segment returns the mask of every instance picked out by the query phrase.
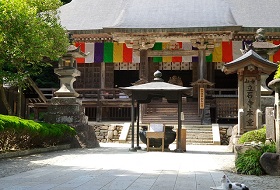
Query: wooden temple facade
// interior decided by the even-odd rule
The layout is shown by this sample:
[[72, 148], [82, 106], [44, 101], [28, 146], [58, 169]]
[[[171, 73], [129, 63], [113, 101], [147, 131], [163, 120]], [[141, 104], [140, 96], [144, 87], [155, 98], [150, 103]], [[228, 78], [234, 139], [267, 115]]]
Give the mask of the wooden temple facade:
[[[154, 71], [161, 70], [164, 81], [187, 87], [193, 87], [192, 94], [186, 94], [183, 100], [183, 110], [186, 124], [196, 124], [216, 122], [237, 122], [237, 97], [238, 79], [237, 74], [226, 75], [222, 70], [224, 64], [232, 61], [240, 57], [244, 48], [244, 42], [249, 43], [255, 41], [257, 28], [265, 28], [266, 40], [274, 44], [280, 44], [280, 23], [274, 18], [280, 18], [280, 14], [277, 9], [280, 5], [280, 1], [226, 0], [192, 0], [188, 1], [182, 0], [173, 1], [169, 0], [144, 0], [140, 1], [124, 0], [115, 1], [105, 0], [85, 1], [74, 0], [60, 8], [61, 24], [73, 35], [75, 46], [80, 47], [83, 52], [90, 54], [86, 57], [77, 59], [77, 68], [81, 73], [74, 84], [75, 89], [80, 95], [90, 120], [130, 120], [130, 99], [118, 88], [141, 84], [152, 81]], [[166, 114], [176, 112], [172, 107], [163, 100], [157, 100], [143, 108], [142, 119], [164, 119], [157, 117], [155, 113]], [[280, 61], [280, 50], [266, 58], [273, 62]], [[166, 116], [167, 121], [174, 118]], [[270, 78], [267, 74], [263, 79]], [[263, 11], [267, 14], [257, 14]], [[272, 91], [265, 94], [270, 95]]]

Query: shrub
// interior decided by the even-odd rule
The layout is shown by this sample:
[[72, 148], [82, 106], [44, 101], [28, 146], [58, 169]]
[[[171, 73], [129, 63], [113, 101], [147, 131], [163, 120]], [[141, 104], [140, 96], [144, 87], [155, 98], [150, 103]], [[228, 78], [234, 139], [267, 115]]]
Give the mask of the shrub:
[[239, 142], [241, 144], [243, 144], [245, 142], [252, 142], [252, 141], [265, 143], [266, 137], [266, 129], [264, 126], [263, 128], [255, 130], [250, 131], [245, 133], [240, 137]]
[[278, 67], [274, 76], [274, 79], [279, 79], [280, 77], [280, 65], [278, 61]]
[[261, 145], [247, 150], [243, 153], [238, 154], [237, 158], [235, 162], [235, 165], [238, 173], [242, 174], [253, 175], [261, 175], [265, 174], [265, 173], [261, 166], [259, 161], [261, 156], [264, 152], [276, 152], [276, 148], [275, 144], [266, 145], [262, 144]]
[[36, 122], [32, 120], [27, 120], [14, 116], [8, 116], [0, 115], [0, 150], [4, 151], [14, 149], [25, 149], [43, 147], [69, 142], [70, 137], [74, 136], [76, 134], [75, 129], [65, 124], [52, 124], [41, 122]]

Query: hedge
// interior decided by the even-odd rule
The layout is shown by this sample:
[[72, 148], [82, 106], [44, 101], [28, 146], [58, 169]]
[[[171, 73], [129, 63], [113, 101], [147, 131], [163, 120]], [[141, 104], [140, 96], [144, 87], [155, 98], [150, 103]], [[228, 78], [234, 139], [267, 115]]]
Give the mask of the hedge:
[[46, 147], [61, 144], [69, 143], [71, 138], [76, 134], [75, 129], [65, 124], [53, 124], [41, 122], [36, 122], [32, 120], [21, 119], [21, 118], [14, 116], [0, 115], [0, 151], [6, 151], [16, 149], [25, 149]]

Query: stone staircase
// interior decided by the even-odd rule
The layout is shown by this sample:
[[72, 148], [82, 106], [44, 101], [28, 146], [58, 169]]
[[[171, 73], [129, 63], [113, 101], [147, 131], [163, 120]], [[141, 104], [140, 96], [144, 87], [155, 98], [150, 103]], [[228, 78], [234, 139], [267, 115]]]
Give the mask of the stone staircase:
[[186, 139], [186, 144], [200, 144], [207, 145], [214, 144], [213, 141], [213, 137], [212, 126], [210, 125], [186, 125], [181, 127], [184, 129], [186, 129], [186, 134], [187, 132]]
[[[182, 122], [182, 128], [186, 130], [187, 135], [186, 136], [186, 144], [214, 144], [213, 139], [212, 125], [201, 125], [201, 119], [198, 113], [198, 105], [197, 101], [187, 101], [184, 98], [182, 105], [182, 110], [184, 114], [184, 119]], [[156, 123], [163, 123], [169, 126], [174, 126], [174, 131], [178, 130], [177, 129], [178, 121], [178, 105], [175, 103], [169, 103], [163, 100], [164, 101], [155, 101], [150, 103], [146, 105], [146, 112], [143, 116], [142, 122], [143, 124]], [[131, 142], [131, 127], [127, 137], [126, 142]], [[136, 143], [136, 123], [135, 125], [135, 145]], [[141, 131], [141, 126], [140, 129]]]
[[[214, 144], [213, 139], [212, 125], [183, 125], [182, 128], [185, 129], [186, 129], [186, 144], [198, 145], [212, 145]], [[126, 141], [128, 143], [130, 143], [132, 134], [131, 132], [131, 128], [130, 127]], [[136, 147], [136, 129], [137, 131], [136, 126], [135, 124], [135, 128], [134, 141]], [[176, 131], [177, 127], [176, 125], [173, 130]], [[141, 140], [139, 140], [140, 144], [142, 144]], [[177, 141], [173, 142], [176, 143], [176, 142]], [[140, 129], [141, 131], [141, 126]]]
[[[154, 102], [147, 104], [146, 112], [143, 116], [142, 123], [152, 123], [150, 122], [156, 123], [173, 124], [177, 124], [178, 122], [178, 105], [173, 103], [169, 103], [165, 101], [161, 101], [163, 102]], [[191, 102], [183, 101], [182, 108], [182, 110], [184, 114], [184, 119], [182, 122], [183, 125], [199, 125], [201, 124], [201, 120], [199, 115], [198, 114], [198, 106], [197, 102]]]

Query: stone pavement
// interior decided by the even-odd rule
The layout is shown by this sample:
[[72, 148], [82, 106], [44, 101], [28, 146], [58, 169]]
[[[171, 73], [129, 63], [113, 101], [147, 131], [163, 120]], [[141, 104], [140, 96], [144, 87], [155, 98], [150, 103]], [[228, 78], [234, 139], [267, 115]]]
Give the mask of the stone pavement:
[[[163, 190], [167, 189], [178, 190], [207, 190], [211, 187], [220, 185], [220, 180], [224, 173], [223, 169], [231, 167], [234, 163], [234, 154], [228, 151], [227, 146], [195, 145], [187, 145], [187, 152], [183, 153], [167, 152], [148, 152], [141, 150], [134, 152], [129, 152], [129, 144], [100, 143], [101, 148], [87, 149], [74, 149], [45, 153], [19, 158], [12, 159], [15, 167], [27, 162], [31, 170], [17, 172], [5, 177], [0, 178], [0, 190], [21, 190], [25, 189], [32, 190], [43, 190], [47, 189], [56, 190], [63, 190], [67, 189], [84, 190], [88, 189], [93, 190], [101, 189], [104, 190], [122, 190], [126, 189], [131, 190]], [[1, 170], [9, 163], [9, 159], [0, 161]], [[170, 145], [172, 150], [174, 145]]]

